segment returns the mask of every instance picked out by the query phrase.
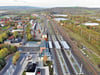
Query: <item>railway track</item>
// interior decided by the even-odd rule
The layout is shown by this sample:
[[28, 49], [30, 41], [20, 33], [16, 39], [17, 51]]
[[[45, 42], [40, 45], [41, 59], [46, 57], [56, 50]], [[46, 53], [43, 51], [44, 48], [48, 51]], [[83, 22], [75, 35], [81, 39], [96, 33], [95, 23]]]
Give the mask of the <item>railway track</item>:
[[[71, 75], [84, 75], [83, 71], [82, 71], [81, 67], [78, 63], [74, 56], [73, 56], [71, 52], [71, 57], [70, 59], [70, 55], [68, 55], [67, 56], [66, 51], [62, 45], [61, 41], [63, 41], [65, 40], [61, 37], [63, 36], [58, 36], [62, 34], [59, 32], [59, 31], [56, 26], [55, 28], [54, 26], [51, 22], [51, 25], [53, 29], [54, 34], [55, 34], [56, 38], [59, 43], [61, 47], [61, 51], [66, 62], [66, 64], [67, 64], [70, 71]], [[72, 58], [74, 59], [74, 64], [73, 61], [71, 59]], [[55, 33], [55, 32], [56, 32], [57, 33]]]
[[[73, 55], [74, 55], [79, 63], [79, 65], [83, 64], [84, 65], [83, 68], [84, 75], [100, 75], [98, 73], [94, 68], [89, 62], [82, 54], [78, 49], [73, 43], [69, 37], [68, 34], [66, 34], [64, 30], [58, 26], [57, 25], [55, 22], [50, 22], [56, 26], [55, 30], [56, 28], [59, 32], [64, 38], [64, 40], [66, 40], [71, 47]], [[77, 56], [77, 54], [78, 54], [78, 55]]]
[[[51, 25], [50, 29], [47, 27], [47, 22], [45, 27], [49, 30], [51, 29], [52, 30], [53, 35], [50, 34], [48, 31], [49, 35], [53, 37], [52, 42], [54, 42], [52, 43], [54, 47], [53, 47], [54, 49], [53, 49], [56, 57], [56, 61], [59, 61], [59, 63], [58, 64], [61, 64], [59, 65], [61, 70], [63, 71], [61, 72], [62, 74], [61, 75], [85, 75], [80, 72], [80, 70], [78, 71], [75, 69], [75, 66], [73, 66], [73, 64], [76, 64], [76, 65], [78, 64], [77, 62], [76, 63], [72, 63], [67, 55], [66, 55], [64, 47], [62, 45], [61, 41], [64, 41], [64, 40], [62, 36], [60, 36], [61, 35], [60, 32], [57, 30], [57, 28], [54, 27], [55, 26], [50, 23]], [[57, 46], [55, 46], [55, 41], [57, 45], [57, 42], [58, 42], [58, 44], [60, 44], [58, 48], [60, 48], [60, 49], [56, 49]], [[65, 62], [64, 65], [63, 65], [63, 62], [60, 61], [63, 60]], [[66, 70], [64, 70], [64, 66], [66, 67]], [[80, 69], [79, 64], [78, 67]], [[61, 59], [58, 59], [61, 58]], [[58, 41], [56, 42], [56, 41]], [[59, 53], [61, 53], [59, 54]], [[64, 58], [62, 59], [62, 58]], [[53, 43], [54, 43], [54, 44]], [[61, 48], [60, 47], [61, 47]], [[74, 58], [75, 59], [75, 58]], [[76, 61], [76, 60], [75, 60]], [[65, 65], [66, 65], [66, 66]], [[63, 66], [63, 67], [62, 66]], [[68, 73], [67, 73], [68, 72]]]
[[[67, 65], [66, 67], [68, 66], [68, 69], [70, 73], [70, 75], [75, 75], [74, 71], [73, 70], [69, 61], [68, 58], [65, 56], [63, 49], [61, 49], [61, 51], [64, 58], [64, 60]], [[54, 35], [53, 37], [54, 37], [54, 40], [60, 41], [58, 39], [56, 33], [55, 33], [56, 31], [53, 30], [53, 27], [51, 27]], [[54, 50], [56, 54], [56, 50]], [[62, 37], [61, 40], [63, 40]], [[53, 45], [55, 45], [53, 44]], [[55, 36], [55, 37], [54, 36]], [[52, 41], [53, 42], [53, 41]]]
[[[63, 72], [62, 72], [61, 66], [58, 58], [57, 55], [55, 48], [54, 47], [51, 49], [50, 50], [52, 55], [53, 55], [54, 61], [56, 66], [56, 71], [58, 72], [56, 73], [57, 75], [63, 75]], [[47, 28], [48, 29], [48, 26], [47, 26], [48, 24], [46, 19], [44, 19], [44, 22], [45, 24], [44, 25], [45, 25], [45, 28]], [[50, 31], [48, 31], [48, 35], [50, 35], [49, 38], [50, 41], [53, 42], [52, 38], [51, 38], [51, 32]], [[54, 46], [54, 45], [51, 45]], [[52, 43], [53, 44], [53, 43]]]

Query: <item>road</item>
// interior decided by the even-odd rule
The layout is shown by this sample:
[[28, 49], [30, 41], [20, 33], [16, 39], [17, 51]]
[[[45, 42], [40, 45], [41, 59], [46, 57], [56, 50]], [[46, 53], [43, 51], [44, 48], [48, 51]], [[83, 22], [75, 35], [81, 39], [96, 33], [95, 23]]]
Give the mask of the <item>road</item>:
[[23, 28], [24, 33], [22, 41], [22, 43], [24, 46], [27, 41], [26, 30], [27, 25], [24, 25]]
[[11, 60], [12, 62], [12, 57], [10, 58], [9, 59], [7, 62], [6, 66], [0, 71], [0, 75], [4, 75], [4, 74], [10, 66], [12, 64]]
[[[25, 54], [21, 54], [21, 56], [20, 56], [19, 60], [17, 62], [16, 66], [15, 66], [12, 64], [12, 57], [9, 58], [9, 60], [7, 62], [6, 66], [2, 69], [2, 71], [0, 71], [0, 75], [5, 75], [5, 74], [9, 73], [8, 75], [10, 74], [10, 75], [19, 75], [23, 68], [22, 67], [23, 67], [23, 64], [26, 57], [26, 56]], [[23, 46], [26, 43], [27, 37], [26, 37], [26, 28], [25, 27], [28, 25], [25, 25], [23, 26], [23, 30], [24, 30], [23, 41], [22, 42], [23, 42]], [[18, 48], [19, 51], [21, 51], [22, 50], [22, 48]], [[12, 27], [9, 28], [8, 30], [10, 31], [10, 30], [12, 30]], [[10, 68], [12, 66], [14, 67], [14, 69]], [[29, 49], [34, 49], [29, 47]], [[9, 71], [11, 71], [12, 74], [10, 74], [10, 72]], [[25, 49], [27, 49], [26, 47]], [[13, 71], [14, 71], [14, 72]], [[13, 72], [13, 73], [12, 72]]]
[[[13, 70], [15, 71], [11, 74], [15, 75], [19, 75], [20, 71], [22, 70], [22, 66], [26, 56], [24, 55], [26, 54], [21, 54], [21, 55], [15, 67], [12, 63], [12, 58], [11, 56], [7, 62], [6, 66], [1, 70], [3, 71], [0, 71], [0, 75], [5, 75], [7, 73], [7, 69], [9, 71], [13, 71]], [[16, 69], [11, 69], [10, 67], [12, 66]]]
[[21, 54], [21, 55], [16, 65], [16, 68], [13, 74], [14, 75], [19, 75], [21, 70], [22, 70], [22, 66], [24, 61], [26, 57], [25, 54]]

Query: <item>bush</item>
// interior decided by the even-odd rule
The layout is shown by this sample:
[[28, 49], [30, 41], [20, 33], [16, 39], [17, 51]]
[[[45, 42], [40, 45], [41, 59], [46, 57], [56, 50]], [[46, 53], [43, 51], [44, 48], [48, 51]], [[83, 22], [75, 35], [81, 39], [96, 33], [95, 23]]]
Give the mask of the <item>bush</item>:
[[26, 74], [25, 70], [22, 75], [26, 75]]
[[0, 70], [4, 67], [6, 63], [4, 59], [4, 58], [10, 54], [15, 52], [17, 49], [15, 46], [8, 45], [2, 44], [0, 46]]
[[9, 52], [7, 48], [4, 48], [0, 50], [0, 58], [5, 58], [8, 54]]
[[16, 52], [17, 48], [16, 46], [13, 46], [5, 44], [1, 44], [0, 47], [1, 49], [6, 48], [8, 49], [9, 53], [13, 53]]
[[0, 66], [0, 71], [2, 68], [0, 64]]
[[6, 64], [6, 63], [4, 59], [0, 59], [0, 71]]
[[13, 57], [12, 63], [15, 65], [16, 65], [17, 61], [18, 60], [20, 56], [20, 52], [18, 50]]

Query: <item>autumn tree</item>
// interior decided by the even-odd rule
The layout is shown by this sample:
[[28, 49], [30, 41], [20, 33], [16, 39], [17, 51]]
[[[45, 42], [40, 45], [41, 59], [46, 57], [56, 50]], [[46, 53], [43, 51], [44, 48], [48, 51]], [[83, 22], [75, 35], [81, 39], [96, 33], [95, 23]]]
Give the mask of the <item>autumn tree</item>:
[[13, 34], [13, 35], [15, 38], [18, 37], [18, 32], [16, 30]]
[[16, 64], [18, 59], [19, 59], [20, 55], [20, 52], [18, 50], [13, 57], [12, 63], [15, 65]]
[[48, 58], [46, 55], [44, 56], [43, 57], [43, 61], [45, 65]]
[[30, 40], [32, 39], [32, 36], [29, 32], [27, 35], [27, 39]]

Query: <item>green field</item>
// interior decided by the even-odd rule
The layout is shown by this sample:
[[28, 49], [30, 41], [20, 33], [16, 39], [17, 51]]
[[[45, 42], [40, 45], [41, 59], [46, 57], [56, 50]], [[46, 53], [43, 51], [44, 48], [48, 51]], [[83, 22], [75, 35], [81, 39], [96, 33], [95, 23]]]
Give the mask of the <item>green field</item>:
[[3, 28], [2, 26], [2, 30], [6, 30], [7, 28], [5, 25]]

